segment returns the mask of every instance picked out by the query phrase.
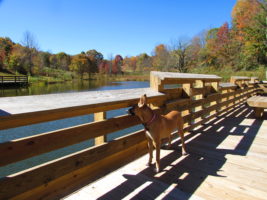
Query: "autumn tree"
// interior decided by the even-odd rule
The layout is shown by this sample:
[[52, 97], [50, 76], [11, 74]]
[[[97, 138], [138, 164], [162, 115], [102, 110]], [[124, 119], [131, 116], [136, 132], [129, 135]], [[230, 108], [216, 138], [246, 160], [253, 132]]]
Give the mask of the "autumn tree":
[[45, 52], [41, 51], [38, 54], [39, 62], [40, 74], [43, 75], [47, 76], [49, 75], [48, 72], [48, 68], [50, 68], [50, 61], [49, 59], [51, 55], [49, 52]]
[[70, 67], [71, 70], [75, 72], [79, 75], [82, 80], [83, 78], [83, 76], [85, 72], [91, 73], [90, 72], [90, 61], [86, 55], [85, 53], [81, 53], [81, 54], [76, 55], [72, 57]]
[[133, 72], [135, 72], [137, 67], [136, 64], [137, 66], [137, 58], [136, 56], [133, 56], [129, 57], [125, 57], [123, 61], [123, 65], [125, 69], [126, 72], [127, 70]]
[[0, 38], [0, 70], [2, 70], [7, 67], [8, 61], [9, 63], [9, 57], [11, 53], [12, 49], [12, 48], [14, 44], [10, 39], [10, 38], [5, 37], [7, 38]]
[[67, 71], [69, 70], [69, 66], [71, 62], [71, 58], [70, 55], [69, 55], [64, 52], [59, 52], [61, 53], [56, 54], [56, 59], [57, 65], [59, 69]]
[[199, 36], [195, 36], [191, 41], [189, 45], [188, 46], [187, 50], [188, 62], [188, 66], [192, 68], [197, 67], [198, 67], [199, 63], [200, 56], [200, 52], [203, 47], [201, 46], [203, 45], [200, 37]]
[[33, 75], [33, 65], [34, 67], [33, 61], [33, 57], [36, 55], [38, 46], [36, 41], [33, 35], [33, 34], [28, 31], [27, 30], [24, 34], [24, 38], [22, 42], [25, 48], [24, 49], [24, 53], [23, 57], [25, 67], [26, 67], [29, 74], [32, 75]]
[[157, 45], [154, 50], [153, 55], [154, 53], [152, 64], [153, 62], [153, 67], [158, 70], [161, 71], [165, 69], [166, 71], [168, 63], [169, 59], [170, 59], [168, 50], [167, 49], [166, 45], [162, 44], [158, 45]]
[[239, 68], [248, 69], [252, 69], [261, 64], [266, 65], [267, 61], [266, 56], [267, 49], [266, 34], [267, 24], [266, 20], [267, 14], [267, 1], [265, 0], [262, 1], [258, 0], [238, 0], [234, 8], [232, 13], [233, 23], [233, 29], [235, 32], [235, 39], [239, 42], [241, 46], [241, 50], [239, 53]]
[[231, 43], [232, 41], [230, 35], [230, 31], [228, 23], [226, 22], [219, 28], [217, 32], [217, 36], [215, 40], [213, 41], [215, 42], [213, 46], [211, 48], [211, 52], [213, 52], [215, 56], [216, 56], [218, 61], [217, 65], [224, 66], [228, 63], [232, 62], [231, 61], [231, 57], [232, 57], [231, 53], [232, 48], [231, 47]]
[[106, 74], [110, 73], [110, 68], [109, 70], [110, 66], [109, 61], [107, 60], [102, 60], [98, 66], [98, 72], [102, 74]]
[[113, 62], [112, 69], [112, 73], [115, 74], [122, 73], [121, 67], [123, 64], [123, 59], [121, 55], [116, 55], [113, 61], [111, 62]]
[[180, 72], [187, 72], [188, 70], [188, 52], [187, 54], [189, 44], [190, 43], [185, 40], [181, 39], [179, 39], [173, 46], [171, 53], [172, 59], [174, 60], [173, 67]]
[[18, 72], [22, 74], [26, 74], [28, 73], [27, 62], [24, 62], [27, 60], [25, 54], [25, 48], [27, 48], [19, 44], [15, 44], [12, 48], [12, 51], [10, 55], [8, 64], [7, 68], [8, 70]]
[[90, 68], [90, 72], [93, 73], [95, 73], [99, 71], [99, 69], [98, 68], [101, 63], [103, 59], [103, 55], [99, 52], [94, 49], [87, 51], [86, 54], [89, 59], [91, 64]]
[[147, 71], [151, 69], [152, 65], [151, 57], [145, 53], [142, 53], [144, 54], [139, 54], [141, 55], [137, 56], [137, 61], [136, 63], [137, 71], [143, 72], [141, 71]]

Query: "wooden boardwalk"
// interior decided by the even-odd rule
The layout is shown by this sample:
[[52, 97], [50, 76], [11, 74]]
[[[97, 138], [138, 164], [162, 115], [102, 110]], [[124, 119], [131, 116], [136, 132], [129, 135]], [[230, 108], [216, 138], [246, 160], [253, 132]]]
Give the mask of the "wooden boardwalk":
[[100, 200], [113, 199], [181, 199], [240, 199], [244, 200], [259, 199], [266, 199], [267, 195], [267, 118], [266, 111], [262, 119], [255, 119], [252, 109], [243, 104], [232, 110], [223, 114], [194, 131], [186, 136], [186, 143], [189, 154], [186, 156], [181, 156], [181, 148], [179, 139], [175, 141], [170, 150], [162, 149], [161, 154], [162, 172], [158, 174], [153, 173], [152, 167], [145, 167], [148, 157], [147, 155], [140, 158], [81, 189], [65, 198], [65, 200], [102, 199]]
[[27, 85], [28, 83], [28, 77], [26, 76], [0, 76], [0, 86], [4, 86], [17, 85]]

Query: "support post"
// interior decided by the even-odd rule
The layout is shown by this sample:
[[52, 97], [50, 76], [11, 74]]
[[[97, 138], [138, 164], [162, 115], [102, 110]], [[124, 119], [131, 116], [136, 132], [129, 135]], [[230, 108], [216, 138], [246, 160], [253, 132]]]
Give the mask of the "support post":
[[[105, 119], [106, 119], [106, 112], [100, 112], [98, 113], [94, 113], [94, 121], [101, 121]], [[105, 143], [107, 141], [106, 136], [105, 134], [104, 136], [100, 136], [96, 138], [95, 139], [95, 145], [99, 145]]]
[[[195, 83], [196, 88], [203, 88], [204, 90], [205, 82], [202, 80], [196, 80], [196, 85]], [[203, 99], [203, 93], [201, 94], [199, 94], [195, 96], [195, 98], [196, 100]], [[202, 105], [195, 107], [195, 111], [198, 111], [203, 109], [203, 105]], [[202, 120], [203, 117], [198, 117], [200, 118], [195, 119], [195, 122]]]
[[[186, 93], [187, 97], [191, 98], [189, 99], [192, 100], [192, 91], [191, 89], [193, 84], [191, 83], [185, 83], [181, 86], [183, 87], [183, 91]], [[187, 108], [189, 109], [183, 111], [182, 114], [182, 116], [190, 115], [191, 113], [191, 108]], [[185, 123], [184, 127], [191, 125], [191, 119], [187, 122], [189, 123]]]
[[[219, 83], [220, 82], [212, 82], [211, 85], [213, 89], [216, 93], [219, 93], [220, 92]], [[211, 104], [211, 106], [216, 104], [219, 105], [220, 101], [219, 103], [219, 99], [214, 100], [216, 101], [211, 102], [210, 106]], [[211, 115], [216, 113], [217, 112], [218, 113], [220, 109], [218, 105], [216, 109], [216, 110], [211, 112], [210, 115], [211, 113]]]
[[150, 88], [156, 91], [161, 92], [164, 90], [164, 85], [162, 84], [160, 79], [152, 74], [150, 74]]

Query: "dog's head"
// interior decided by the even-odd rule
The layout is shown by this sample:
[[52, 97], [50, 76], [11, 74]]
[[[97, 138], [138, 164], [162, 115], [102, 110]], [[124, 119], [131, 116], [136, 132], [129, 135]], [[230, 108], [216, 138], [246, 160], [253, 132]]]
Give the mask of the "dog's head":
[[147, 97], [145, 93], [144, 95], [142, 95], [138, 103], [128, 110], [128, 112], [129, 114], [138, 116], [143, 122], [146, 117], [146, 115], [151, 114], [151, 110], [147, 105]]

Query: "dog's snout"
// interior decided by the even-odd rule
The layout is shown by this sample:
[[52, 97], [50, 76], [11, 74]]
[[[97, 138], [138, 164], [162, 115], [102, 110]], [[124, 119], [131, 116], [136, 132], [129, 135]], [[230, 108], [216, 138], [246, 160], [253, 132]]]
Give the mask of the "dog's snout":
[[129, 108], [131, 109], [128, 109], [128, 113], [132, 115], [136, 115], [135, 114], [133, 110], [133, 108]]

